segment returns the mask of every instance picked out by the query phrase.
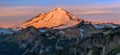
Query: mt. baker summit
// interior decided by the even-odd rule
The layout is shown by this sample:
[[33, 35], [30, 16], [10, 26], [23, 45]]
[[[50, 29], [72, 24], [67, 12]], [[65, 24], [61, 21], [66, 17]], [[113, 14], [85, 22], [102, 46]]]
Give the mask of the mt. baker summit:
[[62, 28], [60, 29], [69, 27], [74, 26], [82, 22], [83, 20], [78, 18], [70, 13], [61, 8], [57, 8], [47, 13], [42, 13], [39, 15], [35, 17], [28, 21], [27, 21], [20, 25], [20, 27], [25, 28], [31, 26], [33, 26], [37, 28], [56, 28], [54, 29]]

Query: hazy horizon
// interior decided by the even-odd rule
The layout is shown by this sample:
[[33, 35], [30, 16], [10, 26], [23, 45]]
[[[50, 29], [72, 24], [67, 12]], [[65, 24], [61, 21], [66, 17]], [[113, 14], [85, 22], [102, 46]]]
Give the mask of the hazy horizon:
[[0, 0], [0, 27], [8, 27], [21, 23], [30, 19], [35, 16], [39, 15], [42, 12], [48, 12], [58, 7], [60, 7], [66, 10], [80, 18], [84, 18], [82, 19], [87, 20], [95, 22], [112, 22], [118, 24], [120, 24], [120, 14], [119, 16], [120, 12], [120, 0], [102, 0], [104, 1], [100, 0], [39, 0], [41, 1], [35, 0], [11, 0], [13, 1], [7, 0]]

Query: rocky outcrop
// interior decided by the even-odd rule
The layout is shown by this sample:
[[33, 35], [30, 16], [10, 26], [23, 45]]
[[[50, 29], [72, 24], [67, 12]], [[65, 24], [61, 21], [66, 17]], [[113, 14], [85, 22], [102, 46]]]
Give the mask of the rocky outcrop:
[[[112, 55], [119, 54], [120, 50], [119, 52], [120, 43], [119, 41], [120, 37], [119, 39], [120, 33], [120, 28], [118, 28], [106, 30], [105, 29], [101, 32], [95, 33], [90, 33], [92, 34], [88, 36], [90, 37], [85, 36], [87, 37], [82, 37], [82, 35], [76, 33], [79, 33], [79, 30], [75, 28], [67, 29], [59, 29], [61, 30], [56, 29], [52, 30], [54, 29], [37, 29], [33, 27], [28, 27], [28, 28], [21, 30], [21, 32], [17, 33], [12, 34], [14, 35], [6, 35], [8, 36], [10, 37], [5, 37], [6, 40], [0, 42], [1, 46], [0, 53], [2, 55], [15, 55], [13, 54], [22, 55], [31, 55], [29, 54], [34, 55], [83, 55], [81, 54], [86, 55]], [[75, 34], [73, 33], [71, 32], [75, 32]]]

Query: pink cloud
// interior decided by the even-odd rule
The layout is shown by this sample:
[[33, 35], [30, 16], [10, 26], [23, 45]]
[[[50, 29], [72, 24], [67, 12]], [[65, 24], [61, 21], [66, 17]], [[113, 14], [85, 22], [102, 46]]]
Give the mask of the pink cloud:
[[[36, 6], [27, 6], [13, 7], [2, 7], [0, 10], [0, 16], [9, 16], [20, 15], [24, 15], [37, 14], [41, 12], [44, 12], [49, 11], [58, 7], [61, 7], [73, 13], [78, 14], [94, 14], [107, 13], [120, 13], [120, 12], [119, 12], [115, 10], [114, 9], [117, 8], [115, 9], [119, 8], [120, 10], [119, 6], [120, 7], [119, 5], [120, 5], [120, 4], [117, 4], [107, 5], [101, 4], [103, 5], [94, 5], [88, 6], [90, 5], [82, 6], [51, 6], [53, 7], [49, 6], [50, 7], [46, 6], [47, 7], [40, 6], [42, 7]], [[111, 8], [112, 9], [113, 8], [113, 10], [110, 10], [106, 8]]]
[[99, 11], [85, 11], [77, 12], [74, 14], [79, 14], [80, 16], [80, 14], [84, 15], [89, 14], [102, 14], [109, 13], [113, 13], [110, 11], [101, 11], [97, 10]]
[[5, 23], [0, 23], [0, 27], [7, 28], [13, 26], [13, 24]]

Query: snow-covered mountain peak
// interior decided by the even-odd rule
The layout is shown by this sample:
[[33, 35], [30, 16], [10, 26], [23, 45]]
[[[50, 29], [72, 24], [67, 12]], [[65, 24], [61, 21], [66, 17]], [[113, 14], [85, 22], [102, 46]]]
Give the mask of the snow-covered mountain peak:
[[33, 18], [32, 19], [25, 22], [21, 25], [20, 26], [20, 27], [25, 28], [31, 26], [33, 26], [37, 28], [56, 28], [54, 29], [62, 28], [60, 29], [65, 28], [77, 25], [78, 24], [84, 20], [78, 18], [67, 11], [63, 10], [65, 9], [59, 8], [57, 8], [47, 13], [42, 13], [39, 15]]
[[59, 8], [54, 9], [57, 11], [61, 11], [65, 9]]

